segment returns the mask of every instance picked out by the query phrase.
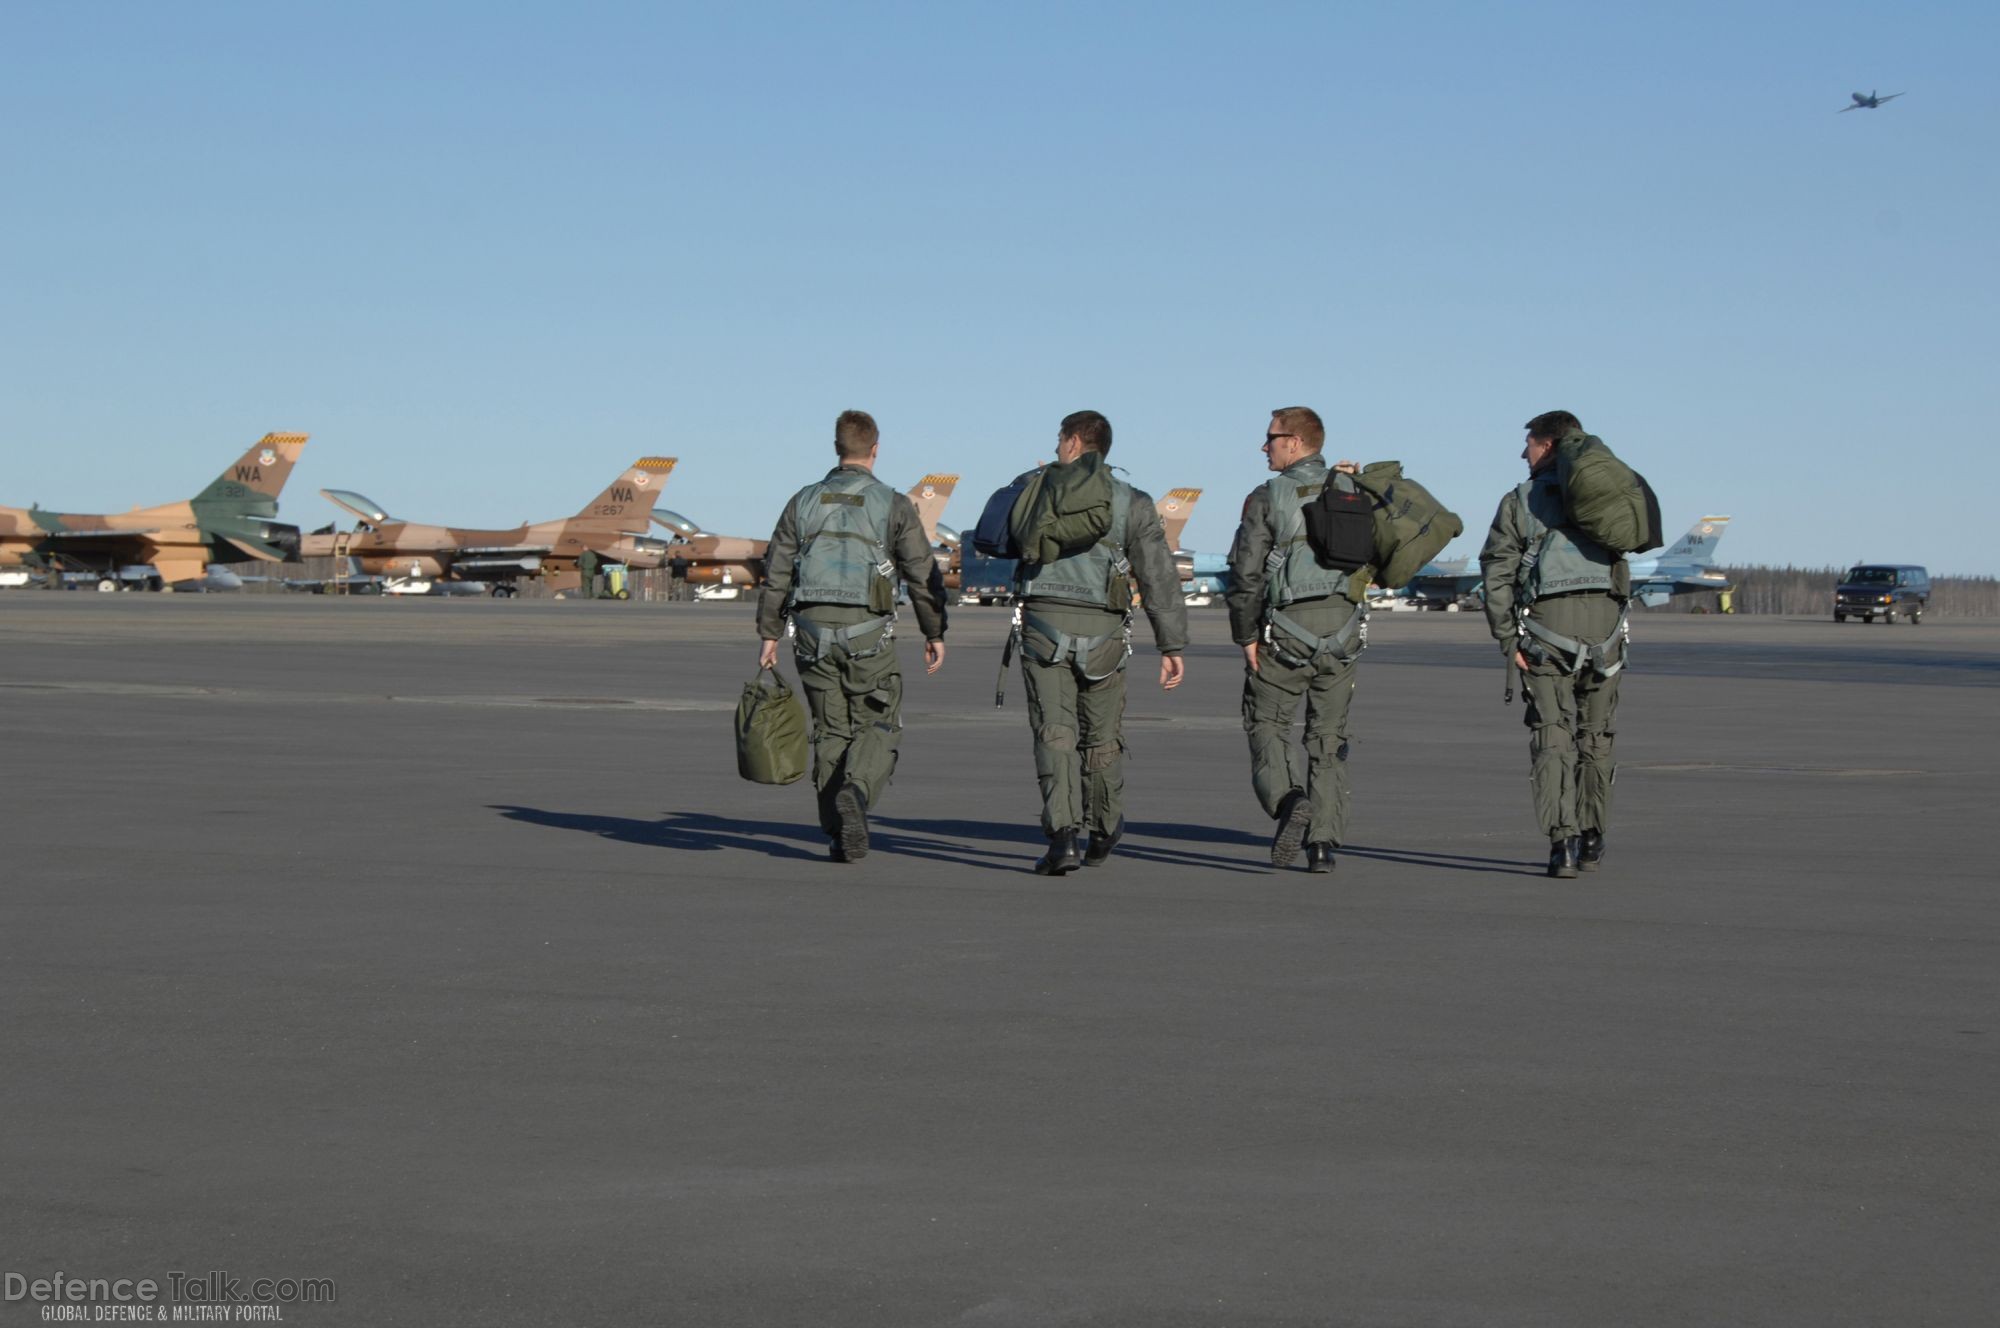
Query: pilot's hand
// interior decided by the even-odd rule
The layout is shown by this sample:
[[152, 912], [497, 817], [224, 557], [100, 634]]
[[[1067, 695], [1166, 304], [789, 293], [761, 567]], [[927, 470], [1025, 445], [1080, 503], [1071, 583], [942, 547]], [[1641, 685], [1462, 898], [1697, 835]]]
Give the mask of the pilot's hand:
[[1161, 656], [1160, 685], [1163, 690], [1171, 691], [1180, 685], [1184, 677], [1184, 664], [1181, 656], [1177, 654]]
[[1342, 460], [1335, 463], [1333, 469], [1337, 472], [1355, 475], [1359, 473], [1360, 467], [1358, 463], [1350, 460]]
[[935, 674], [943, 664], [946, 654], [946, 648], [943, 640], [933, 640], [925, 642], [924, 655], [926, 662], [926, 674]]
[[778, 642], [774, 640], [764, 640], [761, 645], [759, 656], [759, 667], [765, 669], [775, 668], [778, 650]]
[[1517, 649], [1513, 653], [1513, 660], [1517, 668], [1524, 674], [1529, 671], [1530, 665], [1521, 650]]
[[1254, 641], [1241, 646], [1247, 667], [1253, 674], [1259, 672], [1259, 648], [1258, 643]]

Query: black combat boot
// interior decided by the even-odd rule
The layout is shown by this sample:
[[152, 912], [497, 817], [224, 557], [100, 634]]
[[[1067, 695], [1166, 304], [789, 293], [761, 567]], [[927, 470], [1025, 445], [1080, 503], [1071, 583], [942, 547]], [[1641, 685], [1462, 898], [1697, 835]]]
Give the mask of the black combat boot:
[[1083, 861], [1086, 866], [1100, 865], [1106, 861], [1122, 838], [1124, 827], [1124, 820], [1122, 814], [1114, 827], [1108, 831], [1101, 831], [1091, 834]]
[[1306, 848], [1307, 862], [1307, 872], [1315, 874], [1325, 874], [1333, 872], [1336, 864], [1335, 847], [1331, 842], [1309, 843]]
[[839, 823], [836, 847], [842, 855], [838, 860], [852, 862], [862, 860], [869, 851], [869, 831], [866, 814], [866, 799], [859, 789], [850, 782], [841, 786], [834, 798], [834, 807]]
[[1272, 845], [1270, 859], [1273, 866], [1280, 868], [1287, 867], [1296, 859], [1308, 831], [1311, 813], [1304, 790], [1294, 788], [1287, 793], [1281, 801], [1276, 818], [1277, 826]]
[[1548, 870], [1548, 875], [1553, 878], [1568, 879], [1576, 877], [1578, 873], [1579, 840], [1574, 836], [1551, 843]]
[[1583, 871], [1595, 871], [1601, 866], [1605, 850], [1605, 837], [1601, 831], [1593, 829], [1584, 831], [1580, 837], [1578, 856], [1578, 868]]
[[1035, 874], [1060, 876], [1079, 868], [1084, 864], [1078, 846], [1079, 831], [1075, 827], [1054, 832], [1050, 837], [1050, 847], [1048, 853], [1034, 865]]

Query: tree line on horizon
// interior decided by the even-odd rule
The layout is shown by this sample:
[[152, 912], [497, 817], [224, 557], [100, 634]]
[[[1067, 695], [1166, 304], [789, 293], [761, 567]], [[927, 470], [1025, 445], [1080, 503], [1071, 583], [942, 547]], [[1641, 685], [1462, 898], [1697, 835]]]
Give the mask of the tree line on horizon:
[[[1721, 566], [1712, 569], [1730, 579], [1734, 612], [1748, 614], [1811, 615], [1831, 616], [1834, 589], [1848, 569], [1844, 566], [1802, 567], [1789, 566]], [[2000, 579], [1993, 576], [1933, 575], [1927, 616], [1979, 618], [2000, 617]], [[1720, 612], [1720, 594], [1706, 592], [1674, 598], [1673, 608], [1686, 612]]]

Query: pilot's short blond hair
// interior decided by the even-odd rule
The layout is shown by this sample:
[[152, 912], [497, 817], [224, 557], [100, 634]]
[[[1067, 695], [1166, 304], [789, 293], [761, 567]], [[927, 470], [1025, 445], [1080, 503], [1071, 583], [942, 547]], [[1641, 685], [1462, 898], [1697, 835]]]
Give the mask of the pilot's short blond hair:
[[1277, 431], [1291, 434], [1299, 438], [1312, 453], [1322, 450], [1325, 440], [1325, 429], [1320, 416], [1310, 408], [1302, 406], [1276, 408], [1272, 412], [1273, 421], [1280, 427]]

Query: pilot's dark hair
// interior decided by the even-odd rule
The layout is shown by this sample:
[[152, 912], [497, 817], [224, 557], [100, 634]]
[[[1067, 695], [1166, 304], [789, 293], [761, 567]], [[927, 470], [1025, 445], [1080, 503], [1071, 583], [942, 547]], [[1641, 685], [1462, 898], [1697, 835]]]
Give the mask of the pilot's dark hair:
[[1059, 427], [1059, 441], [1076, 437], [1086, 449], [1095, 451], [1101, 456], [1108, 456], [1113, 440], [1112, 426], [1106, 417], [1097, 411], [1086, 410], [1072, 413], [1064, 418]]
[[1273, 409], [1272, 414], [1273, 420], [1281, 426], [1281, 431], [1297, 436], [1311, 452], [1318, 452], [1323, 449], [1325, 438], [1325, 428], [1321, 417], [1311, 408], [1300, 406]]
[[1556, 441], [1569, 434], [1583, 432], [1583, 427], [1575, 415], [1567, 411], [1558, 410], [1543, 413], [1528, 421], [1524, 427], [1529, 438]]
[[837, 417], [834, 443], [837, 454], [843, 461], [866, 456], [879, 440], [879, 430], [871, 415], [861, 410], [846, 410]]

